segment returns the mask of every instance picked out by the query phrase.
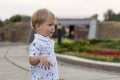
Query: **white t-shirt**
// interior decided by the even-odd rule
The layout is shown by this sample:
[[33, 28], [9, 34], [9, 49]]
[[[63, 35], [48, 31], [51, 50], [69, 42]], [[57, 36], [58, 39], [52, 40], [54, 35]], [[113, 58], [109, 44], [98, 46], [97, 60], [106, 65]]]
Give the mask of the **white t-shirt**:
[[34, 36], [35, 38], [31, 44], [30, 43], [29, 50], [29, 56], [43, 56], [47, 58], [52, 64], [52, 68], [51, 66], [50, 69], [46, 69], [45, 71], [44, 67], [43, 69], [41, 63], [38, 64], [34, 66], [35, 65], [31, 65], [30, 73], [31, 77], [31, 80], [59, 80], [57, 65], [57, 62], [54, 50], [54, 41], [49, 38], [43, 36], [39, 34], [35, 34]]

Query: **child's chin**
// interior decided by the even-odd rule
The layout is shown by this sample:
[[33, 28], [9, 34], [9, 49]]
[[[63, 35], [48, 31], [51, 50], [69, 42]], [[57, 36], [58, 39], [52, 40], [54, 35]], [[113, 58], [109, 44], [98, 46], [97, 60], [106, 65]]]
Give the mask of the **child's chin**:
[[54, 35], [52, 34], [50, 35], [48, 36], [51, 37]]
[[52, 35], [48, 36], [51, 37], [52, 37]]

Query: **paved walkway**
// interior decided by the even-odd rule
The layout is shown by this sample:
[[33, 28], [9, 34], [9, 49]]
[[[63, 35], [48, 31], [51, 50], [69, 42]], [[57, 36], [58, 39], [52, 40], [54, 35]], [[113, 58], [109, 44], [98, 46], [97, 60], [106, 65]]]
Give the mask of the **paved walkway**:
[[[0, 47], [0, 80], [30, 80], [29, 77], [29, 68], [30, 66], [28, 62], [28, 55], [27, 48], [29, 48], [25, 45], [15, 46], [16, 45], [7, 47], [3, 46], [5, 47]], [[61, 62], [59, 60], [58, 64], [59, 62], [59, 70], [60, 78], [63, 80], [120, 80], [120, 73], [111, 72], [99, 70], [95, 70], [91, 68], [87, 68], [79, 66], [73, 65], [67, 63]]]
[[[29, 77], [29, 72], [22, 69], [9, 62], [6, 58], [7, 52], [8, 54], [11, 47], [3, 47], [1, 48], [0, 46], [0, 80], [30, 80]], [[25, 58], [18, 59], [18, 57], [13, 56], [14, 57], [16, 62], [23, 59]], [[17, 51], [16, 55], [18, 53]], [[12, 57], [12, 56], [10, 57], [11, 59]], [[25, 63], [24, 61], [23, 63]]]

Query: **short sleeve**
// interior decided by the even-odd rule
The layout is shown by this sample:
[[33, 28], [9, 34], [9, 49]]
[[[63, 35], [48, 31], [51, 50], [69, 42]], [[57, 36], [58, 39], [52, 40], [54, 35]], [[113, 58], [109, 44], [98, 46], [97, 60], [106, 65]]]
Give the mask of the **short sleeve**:
[[29, 49], [29, 56], [39, 56], [41, 52], [41, 46], [36, 42], [34, 42], [30, 44]]

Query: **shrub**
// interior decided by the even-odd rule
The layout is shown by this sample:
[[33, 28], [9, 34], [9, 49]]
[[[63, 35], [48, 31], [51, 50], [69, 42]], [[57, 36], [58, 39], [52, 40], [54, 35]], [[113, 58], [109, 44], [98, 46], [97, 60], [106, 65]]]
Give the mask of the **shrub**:
[[[62, 45], [57, 45], [56, 43], [55, 47], [56, 45], [55, 50], [58, 52], [69, 52], [71, 51], [74, 52], [72, 51], [77, 52], [80, 51], [78, 52], [87, 51], [91, 51], [95, 48], [92, 47], [92, 45], [90, 45], [89, 41], [85, 40], [72, 41], [66, 40], [62, 40], [64, 41], [60, 44]], [[60, 49], [59, 50], [59, 48], [60, 48]]]
[[[120, 40], [99, 40], [95, 39], [91, 40], [81, 40], [83, 39], [76, 41], [66, 40], [62, 40], [64, 41], [60, 44], [62, 45], [57, 45], [56, 43], [55, 47], [55, 51], [61, 53], [69, 55], [78, 56], [76, 57], [81, 57], [89, 59], [104, 61], [115, 62], [120, 62], [120, 53], [115, 51], [119, 51], [120, 49]], [[89, 53], [90, 52], [92, 53]]]
[[89, 51], [93, 50], [93, 48], [90, 44], [89, 41], [85, 40], [80, 40], [75, 42], [74, 43], [74, 47], [73, 51], [79, 51], [80, 52], [85, 51]]

